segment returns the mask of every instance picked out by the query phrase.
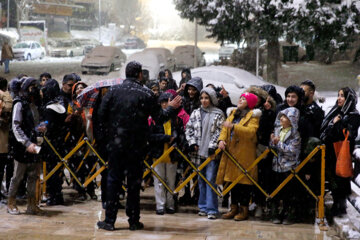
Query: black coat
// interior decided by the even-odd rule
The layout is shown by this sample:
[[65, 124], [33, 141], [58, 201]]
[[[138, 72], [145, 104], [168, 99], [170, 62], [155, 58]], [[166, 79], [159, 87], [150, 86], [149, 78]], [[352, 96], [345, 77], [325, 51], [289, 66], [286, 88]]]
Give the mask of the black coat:
[[336, 197], [342, 197], [342, 198], [351, 193], [350, 179], [336, 176], [336, 163], [337, 159], [334, 150], [333, 143], [344, 140], [343, 129], [347, 129], [349, 132], [350, 149], [350, 153], [352, 153], [354, 149], [355, 144], [355, 140], [358, 134], [358, 130], [360, 123], [360, 116], [356, 109], [351, 112], [346, 113], [342, 116], [341, 120], [334, 124], [333, 125], [333, 120], [339, 113], [341, 116], [341, 110], [338, 108], [328, 114], [325, 118], [324, 123], [321, 130], [321, 140], [323, 140], [326, 145], [326, 173], [327, 178], [330, 183], [330, 188], [332, 191], [332, 195]]
[[274, 129], [274, 124], [276, 116], [276, 113], [272, 110], [271, 109], [269, 110], [262, 109], [262, 114], [260, 118], [259, 125], [257, 132], [258, 143], [263, 145], [265, 146], [269, 146], [270, 136]]
[[114, 151], [118, 150], [125, 151], [132, 151], [138, 158], [143, 158], [147, 152], [146, 148], [150, 133], [148, 123], [148, 117], [152, 116], [156, 122], [162, 123], [162, 122], [170, 117], [175, 112], [173, 108], [169, 107], [165, 110], [160, 109], [162, 108], [157, 103], [157, 99], [150, 89], [144, 87], [134, 79], [125, 79], [122, 84], [114, 87], [106, 94], [101, 103], [98, 112], [98, 124], [100, 129], [102, 129], [109, 134], [107, 141], [107, 151]]
[[[176, 144], [176, 145], [181, 151], [185, 145], [186, 141], [185, 133], [182, 119], [176, 116], [171, 118], [171, 135], [165, 135], [164, 130], [163, 124], [152, 124], [150, 128], [151, 129], [150, 140], [150, 149], [149, 156], [156, 159], [160, 157], [163, 153], [164, 148], [164, 144], [170, 142], [171, 137], [175, 137], [175, 138], [172, 144]], [[170, 155], [172, 161], [178, 161], [179, 155], [174, 149]]]
[[313, 137], [320, 138], [320, 130], [324, 117], [324, 111], [318, 105], [315, 101], [312, 104], [303, 106], [300, 113], [299, 127], [303, 127], [299, 129], [301, 136], [301, 137], [305, 142], [309, 137]]

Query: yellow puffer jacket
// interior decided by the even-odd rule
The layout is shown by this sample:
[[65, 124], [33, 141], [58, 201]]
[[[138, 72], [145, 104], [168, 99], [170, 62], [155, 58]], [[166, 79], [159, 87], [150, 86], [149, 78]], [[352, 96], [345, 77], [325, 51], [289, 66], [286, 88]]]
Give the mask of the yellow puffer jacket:
[[[218, 141], [225, 141], [227, 149], [235, 158], [239, 162], [242, 167], [246, 169], [255, 161], [256, 157], [256, 150], [257, 140], [256, 133], [259, 126], [259, 119], [261, 115], [261, 111], [257, 109], [248, 112], [240, 121], [240, 122], [234, 125], [234, 132], [231, 141], [230, 140], [231, 129], [223, 127]], [[218, 184], [222, 184], [225, 182], [233, 182], [238, 176], [242, 174], [241, 170], [236, 167], [234, 163], [226, 156], [228, 155], [223, 154], [220, 163], [217, 176], [216, 183]], [[257, 166], [248, 173], [257, 181]], [[242, 184], [247, 184], [251, 185], [251, 182], [245, 175], [239, 183]], [[234, 118], [234, 114], [236, 110], [235, 109], [227, 119], [228, 122], [232, 122]]]

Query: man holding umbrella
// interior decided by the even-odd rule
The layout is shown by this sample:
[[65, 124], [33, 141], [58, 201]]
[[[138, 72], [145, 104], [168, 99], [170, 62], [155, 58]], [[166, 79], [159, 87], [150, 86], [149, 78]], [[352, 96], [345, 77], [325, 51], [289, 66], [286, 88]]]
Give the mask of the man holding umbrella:
[[109, 172], [107, 182], [107, 198], [105, 220], [97, 223], [99, 228], [112, 231], [116, 220], [118, 209], [117, 205], [119, 196], [117, 194], [122, 185], [124, 179], [127, 177], [127, 194], [126, 213], [128, 217], [129, 227], [130, 230], [137, 230], [141, 229], [145, 226], [139, 221], [140, 217], [140, 192], [143, 170], [142, 164], [147, 152], [146, 146], [149, 134], [148, 117], [150, 116], [157, 121], [161, 122], [168, 119], [172, 114], [176, 114], [174, 110], [182, 105], [180, 95], [169, 102], [169, 107], [163, 111], [157, 103], [156, 98], [150, 89], [143, 87], [142, 65], [135, 61], [127, 63], [126, 70], [126, 78], [122, 84], [114, 87], [107, 93], [102, 101], [98, 112], [98, 116], [101, 120], [100, 128], [109, 133], [106, 149], [108, 153]]

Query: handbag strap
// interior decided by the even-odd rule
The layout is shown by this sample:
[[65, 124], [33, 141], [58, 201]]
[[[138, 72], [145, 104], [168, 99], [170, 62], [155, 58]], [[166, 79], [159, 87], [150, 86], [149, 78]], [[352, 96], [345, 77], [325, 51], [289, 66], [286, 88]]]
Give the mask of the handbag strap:
[[344, 141], [348, 141], [349, 131], [348, 130], [344, 128], [343, 131], [344, 137], [345, 137]]

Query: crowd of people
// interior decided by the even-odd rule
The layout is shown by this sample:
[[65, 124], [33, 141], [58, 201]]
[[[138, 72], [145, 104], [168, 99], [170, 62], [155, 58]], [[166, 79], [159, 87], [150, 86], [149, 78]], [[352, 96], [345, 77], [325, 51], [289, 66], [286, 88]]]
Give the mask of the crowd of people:
[[[64, 75], [61, 88], [49, 73], [44, 73], [37, 79], [22, 74], [9, 82], [0, 77], [0, 178], [6, 173], [7, 211], [11, 214], [20, 214], [15, 201], [18, 194], [26, 188], [28, 214], [44, 214], [36, 200], [36, 182], [40, 176], [41, 161], [46, 161], [47, 171], [53, 170], [59, 160], [56, 154], [44, 140], [45, 135], [62, 157], [67, 153], [85, 136], [95, 143], [95, 148], [108, 163], [108, 168], [102, 172], [101, 189], [102, 206], [105, 210], [105, 220], [98, 222], [98, 227], [107, 230], [114, 230], [118, 209], [122, 207], [119, 199], [124, 193], [122, 186], [126, 186], [126, 210], [130, 230], [138, 230], [144, 227], [140, 220], [140, 193], [144, 168], [143, 162], [144, 158], [156, 160], [172, 146], [176, 146], [198, 167], [209, 157], [213, 159], [200, 171], [215, 189], [233, 182], [244, 173], [232, 162], [227, 154], [222, 153], [215, 155], [217, 149], [226, 150], [231, 153], [239, 164], [246, 170], [268, 148], [272, 148], [277, 154], [269, 154], [254, 168], [247, 172], [267, 192], [273, 191], [300, 163], [320, 143], [326, 144], [326, 175], [334, 202], [331, 210], [332, 216], [340, 216], [346, 213], [346, 197], [351, 193], [350, 178], [338, 177], [335, 170], [337, 158], [332, 144], [344, 139], [343, 129], [349, 133], [350, 153], [354, 150], [355, 141], [360, 123], [360, 116], [356, 109], [357, 95], [353, 89], [346, 87], [340, 89], [334, 106], [326, 116], [314, 99], [316, 87], [312, 81], [306, 80], [298, 86], [293, 85], [286, 88], [284, 101], [273, 85], [251, 86], [242, 93], [237, 103], [232, 102], [226, 89], [209, 84], [204, 87], [202, 79], [191, 75], [190, 69], [183, 69], [178, 87], [170, 70], [161, 71], [157, 80], [150, 81], [140, 63], [133, 61], [126, 66], [126, 78], [121, 84], [100, 89], [92, 108], [83, 108], [76, 97], [88, 86], [76, 73]], [[249, 203], [256, 203], [255, 217], [268, 218], [275, 224], [291, 224], [310, 216], [314, 217], [315, 201], [297, 181], [291, 181], [269, 202], [248, 177], [243, 177], [223, 200], [224, 205], [230, 210], [220, 216], [218, 197], [211, 187], [200, 176], [194, 192], [187, 186], [181, 199], [170, 194], [155, 175], [153, 180], [156, 204], [156, 215], [175, 214], [178, 205], [195, 203], [198, 207], [198, 215], [213, 219], [220, 218], [241, 221], [249, 218]], [[189, 174], [186, 170], [188, 166], [176, 150], [162, 159], [164, 160], [153, 169], [172, 189]], [[318, 153], [298, 174], [317, 196], [320, 190], [320, 162]], [[64, 204], [62, 191], [63, 175], [61, 168], [47, 181], [47, 206]], [[90, 155], [85, 162], [85, 167], [77, 169], [84, 154], [75, 154], [69, 161], [80, 180], [84, 181], [96, 159], [95, 155]], [[90, 183], [85, 190], [74, 181], [74, 187], [84, 201], [87, 195], [96, 200], [95, 183]]]

